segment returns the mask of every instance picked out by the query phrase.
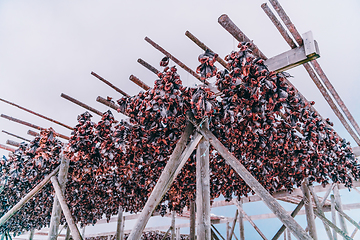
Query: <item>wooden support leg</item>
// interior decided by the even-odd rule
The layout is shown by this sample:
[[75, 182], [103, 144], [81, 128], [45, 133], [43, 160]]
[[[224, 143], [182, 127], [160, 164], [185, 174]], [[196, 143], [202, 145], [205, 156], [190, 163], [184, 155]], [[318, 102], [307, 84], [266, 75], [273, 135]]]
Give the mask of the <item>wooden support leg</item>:
[[[196, 157], [196, 203], [197, 209], [196, 213], [197, 229], [197, 239], [207, 240], [211, 240], [211, 236], [210, 207], [210, 184], [209, 161], [209, 143], [206, 139], [202, 139], [199, 144], [197, 148]], [[203, 124], [205, 128], [208, 128], [208, 121], [206, 118]]]
[[239, 213], [238, 208], [235, 213], [235, 215], [232, 226], [231, 227], [229, 236], [229, 240], [231, 240], [233, 235], [234, 235], [234, 231], [236, 223], [238, 216], [238, 211]]
[[78, 229], [73, 219], [70, 211], [66, 203], [65, 199], [58, 182], [57, 178], [54, 176], [50, 178], [53, 185], [54, 189], [62, 210], [64, 214], [66, 221], [70, 229], [72, 237], [75, 240], [82, 240], [82, 238]]
[[70, 238], [70, 230], [69, 226], [67, 226], [65, 238], [65, 240], [69, 240]]
[[230, 226], [229, 228], [229, 222], [226, 222], [226, 240], [229, 240], [229, 230]]
[[[235, 158], [221, 142], [207, 129], [203, 127], [197, 127], [197, 129], [210, 143], [221, 155], [226, 161], [239, 175], [245, 182], [264, 202], [279, 219], [287, 226], [298, 239], [306, 239], [311, 240], [311, 238], [291, 216], [287, 214], [285, 210], [255, 178], [251, 174], [240, 162], [237, 158]], [[189, 115], [188, 117], [192, 122], [194, 124], [193, 118]]]
[[121, 206], [120, 205], [118, 212], [117, 227], [116, 231], [115, 240], [121, 240], [121, 236], [123, 235], [123, 230], [122, 232], [123, 226], [123, 210]]
[[[299, 204], [297, 206], [293, 211], [290, 216], [294, 218], [298, 213], [300, 211], [304, 204], [304, 200], [301, 200]], [[275, 235], [272, 239], [273, 240], [277, 240], [285, 230], [287, 226], [283, 225], [282, 226]], [[284, 236], [286, 235], [284, 232]]]
[[[311, 193], [311, 194], [313, 197], [317, 210], [321, 215], [325, 217], [325, 215], [323, 211], [322, 206], [321, 206], [315, 191], [314, 192], [313, 186], [308, 186], [308, 188]], [[329, 239], [332, 240], [334, 240], [333, 239], [330, 228], [324, 223], [325, 230]], [[308, 185], [308, 181], [304, 181], [304, 184], [305, 182], [307, 186]]]
[[[342, 206], [341, 199], [339, 191], [339, 187], [338, 184], [336, 184], [333, 190], [335, 199], [335, 203], [342, 212], [343, 212], [343, 210]], [[348, 234], [348, 233], [344, 217], [339, 214], [339, 220], [342, 231], [346, 233], [344, 234]]]
[[265, 236], [252, 220], [245, 212], [241, 206], [236, 202], [238, 202], [236, 199], [235, 203], [237, 204], [238, 209], [244, 216], [248, 221], [254, 228], [259, 234], [262, 238], [262, 239], [267, 240], [267, 238]]
[[86, 228], [85, 224], [82, 229], [81, 235], [84, 240], [85, 238], [85, 226]]
[[330, 221], [325, 217], [322, 215], [316, 210], [314, 212], [317, 217], [318, 217], [325, 223], [330, 227], [332, 228], [338, 233], [342, 236], [343, 236], [344, 239], [348, 240], [352, 240], [347, 234], [336, 226]]
[[[332, 195], [330, 196], [331, 200], [331, 206], [332, 222], [335, 226], [336, 224], [336, 217], [335, 204], [335, 200], [334, 195]], [[333, 239], [336, 240], [337, 240], [337, 234], [335, 230], [333, 228]]]
[[311, 198], [310, 194], [306, 181], [303, 181], [303, 182], [301, 187], [304, 195], [305, 209], [306, 213], [307, 225], [309, 229], [309, 233], [311, 237], [315, 240], [317, 240], [316, 227], [314, 219], [314, 213]]
[[[48, 236], [48, 240], [56, 240], [58, 235], [59, 226], [61, 217], [61, 209], [60, 204], [55, 194], [54, 201], [52, 211]], [[62, 192], [66, 191], [65, 190], [65, 184], [66, 184], [69, 165], [70, 160], [65, 158], [63, 154], [62, 153], [60, 167], [58, 177], [59, 184], [61, 188]]]
[[286, 233], [287, 231], [287, 239], [290, 240], [291, 240], [291, 232], [287, 229]]
[[176, 240], [181, 240], [180, 228], [176, 228]]
[[221, 234], [212, 223], [211, 225], [212, 229], [220, 236], [222, 240], [226, 240], [225, 239]]
[[360, 229], [360, 225], [355, 221], [348, 215], [344, 212], [340, 210], [338, 206], [335, 203], [335, 208], [341, 216], [342, 216], [355, 226], [358, 229]]
[[[238, 209], [239, 217], [239, 224], [240, 236], [240, 240], [245, 240], [244, 229], [244, 216], [242, 212]], [[242, 208], [242, 201], [240, 201], [242, 200], [238, 201], [239, 206]]]
[[175, 213], [176, 215], [175, 211], [172, 211], [172, 215], [171, 226], [172, 227], [171, 234], [171, 240], [175, 240]]
[[212, 228], [211, 231], [211, 239], [214, 240], [220, 240], [216, 234], [213, 230]]
[[33, 240], [34, 234], [35, 229], [34, 231], [34, 229], [30, 231], [29, 240]]
[[163, 171], [159, 179], [147, 201], [139, 217], [135, 226], [132, 230], [127, 240], [136, 240], [140, 239], [142, 232], [146, 225], [152, 213], [161, 200], [181, 169], [192, 153], [200, 141], [202, 136], [196, 133], [194, 134], [194, 138], [187, 146], [183, 152], [183, 150], [188, 139], [193, 130], [193, 128], [189, 123], [183, 134], [170, 158]]
[[195, 220], [196, 222], [195, 213], [195, 202], [196, 201], [192, 200], [190, 202], [190, 237], [189, 235], [190, 240], [195, 240]]
[[25, 196], [14, 206], [5, 214], [0, 218], [0, 226], [1, 226], [9, 219], [24, 205], [36, 194], [50, 181], [51, 177], [57, 174], [59, 170], [59, 167], [58, 167], [54, 170], [47, 176]]

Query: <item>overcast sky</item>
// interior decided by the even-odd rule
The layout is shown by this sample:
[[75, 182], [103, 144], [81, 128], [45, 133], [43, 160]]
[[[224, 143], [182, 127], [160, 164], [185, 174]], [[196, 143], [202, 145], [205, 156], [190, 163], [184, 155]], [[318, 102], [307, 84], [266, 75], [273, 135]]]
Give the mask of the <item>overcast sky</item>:
[[[136, 62], [139, 57], [160, 69], [158, 64], [163, 55], [143, 40], [148, 36], [194, 70], [198, 65], [197, 56], [203, 52], [183, 34], [187, 29], [222, 57], [237, 47], [237, 41], [218, 24], [217, 19], [221, 14], [226, 13], [262, 51], [266, 56], [271, 57], [288, 50], [289, 47], [260, 7], [265, 0], [210, 1], [117, 1], [113, 0], [45, 1], [15, 1], [1, 0], [0, 7], [0, 97], [71, 126], [75, 126], [77, 115], [83, 113], [84, 109], [60, 97], [61, 92], [67, 94], [103, 112], [107, 110], [105, 106], [95, 101], [97, 96], [111, 96], [116, 99], [122, 96], [89, 74], [94, 71], [131, 95], [137, 94], [141, 89], [127, 79], [133, 74], [151, 86], [156, 76]], [[321, 57], [318, 61], [356, 120], [360, 122], [359, 97], [360, 73], [357, 60], [360, 52], [360, 2], [356, 0], [337, 1], [333, 0], [324, 1], [304, 0], [300, 1], [284, 0], [280, 2], [301, 34], [311, 30], [319, 45]], [[336, 131], [355, 146], [354, 142], [333, 113], [302, 66], [288, 71], [294, 78], [290, 79], [307, 98], [316, 102], [315, 106], [324, 118], [329, 117], [335, 124]], [[0, 113], [24, 120], [43, 127], [51, 127], [63, 134], [70, 135], [70, 131], [0, 101]], [[26, 138], [33, 139], [25, 133], [31, 128], [0, 118], [1, 129]], [[180, 69], [180, 74], [184, 84], [190, 86], [195, 84], [198, 80]], [[7, 139], [20, 141], [1, 132], [0, 143], [4, 145]], [[8, 151], [0, 150], [0, 155], [8, 155]], [[100, 120], [97, 115], [93, 121]], [[120, 114], [114, 113], [120, 119]]]

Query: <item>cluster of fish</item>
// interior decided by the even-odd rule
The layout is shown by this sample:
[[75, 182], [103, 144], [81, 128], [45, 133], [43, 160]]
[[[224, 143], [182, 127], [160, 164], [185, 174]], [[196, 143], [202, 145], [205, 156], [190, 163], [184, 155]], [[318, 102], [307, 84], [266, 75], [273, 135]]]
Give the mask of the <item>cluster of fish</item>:
[[[297, 91], [290, 85], [283, 73], [275, 73], [268, 70], [262, 59], [254, 57], [249, 47], [251, 43], [239, 43], [239, 51], [233, 51], [226, 57], [230, 70], [217, 71], [215, 84], [219, 92], [215, 94], [209, 86], [184, 87], [175, 67], [168, 67], [168, 58], [162, 59], [161, 64], [165, 69], [159, 73], [153, 88], [128, 98], [118, 99], [119, 111], [129, 116], [128, 120], [116, 121], [110, 111], [104, 113], [98, 124], [91, 121], [91, 115], [86, 112], [78, 117], [78, 123], [65, 150], [65, 154], [70, 160], [70, 164], [65, 195], [75, 221], [84, 224], [93, 224], [105, 215], [108, 219], [118, 213], [119, 205], [127, 212], [140, 212], [145, 204], [187, 124], [187, 113], [191, 112], [198, 122], [209, 121], [209, 129], [270, 193], [286, 188], [290, 193], [294, 187], [299, 187], [304, 179], [325, 185], [331, 182], [343, 183], [350, 188], [353, 180], [359, 180], [360, 169], [348, 143], [337, 136], [327, 120], [323, 120], [313, 109], [313, 103], [304, 102]], [[15, 180], [7, 180], [2, 198], [2, 209], [3, 213], [39, 180], [33, 181], [33, 175], [39, 179], [51, 171], [59, 162], [58, 156], [61, 146], [48, 134], [35, 139], [28, 148], [20, 147], [18, 155], [14, 154], [14, 159], [1, 162], [2, 175], [0, 181], [6, 181], [6, 177], [15, 176], [7, 166], [9, 161], [13, 164], [23, 164], [10, 169], [20, 169], [28, 181], [22, 179], [17, 190], [11, 190]], [[214, 149], [210, 147], [210, 158], [211, 198], [214, 199], [222, 195], [229, 200], [234, 196], [240, 198], [253, 192], [245, 183]], [[156, 209], [162, 216], [169, 210], [180, 212], [195, 199], [196, 183], [196, 161], [193, 153]], [[34, 209], [29, 207], [21, 212], [32, 225], [28, 223], [23, 226], [18, 217], [4, 226], [13, 232], [31, 227], [39, 228], [49, 222], [53, 195], [51, 188], [46, 189], [36, 198], [37, 206], [41, 206], [41, 211], [35, 215]], [[199, 57], [200, 63], [199, 70], [213, 67], [216, 55], [208, 52]], [[41, 146], [40, 141], [50, 142], [55, 145], [50, 149]], [[205, 73], [204, 78], [214, 76], [212, 68], [212, 74]], [[20, 187], [27, 182], [29, 187]], [[32, 171], [30, 166], [39, 170]]]
[[[30, 144], [22, 143], [18, 149], [7, 158], [3, 157], [0, 161], [1, 174], [0, 215], [2, 216], [16, 204], [47, 175], [53, 171], [60, 164], [60, 154], [63, 147], [63, 143], [54, 137], [55, 132], [51, 129], [41, 131], [40, 136], [35, 138]], [[28, 202], [14, 215], [4, 224], [0, 228], [0, 233], [10, 232], [17, 235], [24, 231], [28, 231], [32, 229], [39, 229], [48, 225], [50, 221], [54, 193], [50, 182], [45, 187]]]

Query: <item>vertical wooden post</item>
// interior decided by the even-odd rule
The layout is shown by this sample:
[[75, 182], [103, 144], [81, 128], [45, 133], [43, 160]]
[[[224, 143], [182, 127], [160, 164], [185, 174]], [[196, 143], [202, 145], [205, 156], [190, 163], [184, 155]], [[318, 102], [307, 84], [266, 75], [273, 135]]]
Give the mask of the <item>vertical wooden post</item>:
[[196, 217], [195, 208], [195, 202], [194, 200], [190, 200], [190, 237], [189, 235], [190, 239], [191, 240], [195, 240], [195, 222], [196, 220], [195, 215]]
[[237, 209], [235, 213], [235, 215], [232, 226], [231, 227], [229, 236], [229, 240], [231, 240], [234, 233], [234, 231], [236, 223], [238, 216], [239, 210]]
[[176, 240], [181, 240], [180, 228], [178, 228], [180, 227], [176, 228]]
[[34, 231], [36, 230], [33, 229], [30, 231], [29, 240], [33, 240], [34, 235]]
[[[200, 142], [197, 148], [196, 157], [196, 202], [197, 210], [196, 214], [197, 228], [197, 239], [207, 240], [211, 240], [211, 233], [210, 210], [210, 185], [209, 162], [209, 142], [203, 138]], [[203, 124], [205, 128], [209, 128], [208, 119], [204, 119]]]
[[171, 227], [172, 227], [171, 234], [171, 240], [175, 240], [175, 214], [176, 214], [174, 210], [172, 212]]
[[85, 238], [85, 226], [86, 228], [85, 224], [82, 229], [81, 235], [84, 240]]
[[310, 236], [315, 240], [317, 240], [316, 227], [314, 219], [314, 213], [311, 198], [310, 194], [306, 181], [303, 181], [301, 188], [303, 192], [304, 196], [305, 210], [306, 214], [307, 224], [309, 231]]
[[116, 236], [115, 240], [119, 240], [121, 239], [121, 235], [123, 235], [122, 227], [123, 225], [123, 210], [121, 206], [119, 206], [117, 223]]
[[248, 221], [254, 228], [259, 234], [262, 238], [262, 239], [267, 240], [266, 236], [265, 236], [252, 220], [245, 212], [242, 207], [243, 206], [241, 206], [238, 204], [237, 203], [237, 201], [235, 202], [237, 204], [238, 208], [239, 212], [241, 212]]
[[[323, 211], [322, 206], [321, 206], [315, 191], [314, 192], [313, 186], [308, 186], [308, 182], [309, 181], [305, 180], [306, 185], [307, 185], [310, 192], [313, 197], [317, 210], [318, 213], [325, 217], [325, 215]], [[326, 223], [323, 222], [327, 235], [330, 240], [333, 240], [330, 228], [329, 227]]]
[[[239, 206], [238, 208], [239, 216], [239, 224], [240, 236], [240, 240], [245, 240], [244, 229], [244, 216], [242, 212], [242, 211], [239, 210]], [[239, 205], [242, 209], [242, 200], [241, 200], [239, 201], [238, 202]]]
[[65, 238], [65, 240], [69, 240], [70, 238], [70, 230], [69, 226], [67, 226]]
[[229, 231], [230, 225], [229, 227], [229, 222], [226, 222], [226, 240], [229, 240]]
[[[332, 195], [330, 196], [331, 200], [331, 208], [332, 222], [335, 226], [336, 224], [336, 218], [335, 203], [335, 199], [334, 195]], [[337, 234], [335, 230], [333, 228], [333, 239], [336, 240], [337, 240]]]
[[[55, 194], [54, 199], [52, 211], [48, 236], [48, 240], [56, 240], [58, 235], [59, 226], [61, 217], [61, 207], [56, 195]], [[60, 168], [59, 170], [58, 179], [61, 190], [63, 193], [65, 190], [65, 184], [66, 184], [69, 165], [69, 159], [65, 158], [64, 154], [62, 152], [61, 157]]]
[[[335, 204], [338, 206], [339, 210], [343, 212], [342, 204], [340, 195], [339, 190], [338, 184], [337, 183], [333, 189], [333, 191], [335, 199]], [[339, 218], [340, 225], [342, 230], [345, 234], [348, 234], [347, 228], [344, 217], [342, 215], [338, 214]]]
[[66, 203], [65, 198], [62, 192], [57, 179], [54, 175], [52, 178], [51, 176], [51, 181], [53, 185], [55, 192], [65, 217], [67, 223], [70, 229], [72, 236], [73, 239], [76, 240], [82, 240], [82, 238], [78, 229], [73, 219], [70, 211]]
[[288, 228], [286, 232], [287, 232], [287, 239], [290, 240], [291, 240], [291, 233]]
[[283, 234], [284, 236], [284, 240], [287, 240], [287, 236], [286, 229]]
[[120, 240], [124, 240], [124, 236], [125, 226], [125, 216], [123, 216], [122, 225], [120, 237]]

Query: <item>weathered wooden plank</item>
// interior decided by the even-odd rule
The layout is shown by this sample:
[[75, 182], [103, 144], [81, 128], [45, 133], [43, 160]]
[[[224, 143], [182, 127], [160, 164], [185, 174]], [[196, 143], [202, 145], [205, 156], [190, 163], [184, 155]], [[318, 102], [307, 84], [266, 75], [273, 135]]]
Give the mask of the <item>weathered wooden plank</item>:
[[238, 216], [239, 210], [237, 209], [235, 213], [235, 215], [232, 226], [231, 227], [229, 236], [229, 240], [231, 240], [233, 235], [234, 235], [234, 232], [236, 223]]
[[[242, 212], [238, 209], [239, 215], [239, 222], [240, 240], [245, 240], [244, 227], [244, 216]], [[242, 199], [239, 201], [238, 202], [239, 206], [242, 207]]]
[[312, 206], [310, 193], [308, 187], [306, 183], [306, 181], [303, 181], [301, 187], [304, 195], [305, 211], [306, 211], [307, 227], [308, 227], [310, 236], [315, 240], [317, 240], [316, 225], [315, 225], [313, 208]]
[[317, 42], [314, 40], [313, 36], [312, 31], [309, 31], [303, 34], [302, 35], [304, 45], [305, 53], [307, 57], [313, 57], [311, 56], [315, 54], [319, 55], [318, 57], [320, 57], [320, 54], [319, 51]]
[[314, 212], [317, 217], [318, 217], [325, 223], [330, 227], [332, 228], [338, 233], [342, 236], [343, 236], [344, 239], [348, 240], [352, 240], [348, 235], [332, 223], [328, 219], [317, 212], [317, 210], [314, 211]]
[[171, 229], [172, 227], [171, 234], [171, 240], [175, 240], [175, 215], [176, 215], [175, 211], [172, 211], [171, 214], [172, 214], [171, 223]]
[[[270, 194], [251, 174], [240, 162], [239, 160], [235, 158], [221, 142], [207, 129], [202, 126], [196, 128], [210, 143], [221, 155], [225, 160], [240, 176], [245, 182], [256, 194], [262, 198], [264, 202], [278, 217], [292, 232], [297, 238], [304, 239], [311, 239], [310, 237], [292, 217], [286, 213], [285, 209], [273, 198]], [[194, 124], [196, 124], [191, 116], [188, 116]]]
[[[61, 215], [61, 207], [56, 195], [55, 194], [53, 205], [49, 229], [48, 240], [56, 240], [57, 238], [60, 223]], [[66, 191], [65, 190], [65, 184], [66, 184], [69, 165], [70, 160], [65, 157], [63, 153], [61, 153], [61, 159], [58, 177], [59, 184], [62, 192]]]
[[[343, 209], [340, 195], [339, 191], [338, 184], [336, 184], [333, 189], [333, 191], [335, 199], [335, 203], [338, 207], [343, 213]], [[344, 217], [341, 215], [339, 215], [339, 221], [342, 231], [346, 234], [348, 234], [346, 223]]]
[[[332, 222], [336, 227], [336, 215], [335, 204], [335, 200], [334, 195], [332, 195], [330, 196], [331, 200], [331, 212], [332, 218]], [[333, 239], [336, 240], [337, 240], [337, 234], [334, 228], [333, 231]]]
[[195, 240], [195, 228], [196, 220], [195, 215], [196, 217], [195, 208], [195, 202], [194, 200], [190, 200], [190, 232], [189, 236], [190, 240]]
[[10, 218], [24, 205], [36, 194], [50, 181], [51, 177], [52, 177], [57, 174], [59, 170], [59, 166], [56, 168], [48, 175], [37, 185], [27, 194], [14, 206], [0, 218], [0, 226], [1, 226]]
[[181, 138], [177, 144], [174, 151], [170, 157], [159, 179], [147, 201], [139, 217], [135, 226], [132, 230], [129, 236], [128, 240], [138, 240], [150, 217], [152, 213], [161, 200], [163, 196], [166, 192], [182, 167], [182, 164], [184, 164], [191, 154], [201, 139], [201, 137], [195, 133], [194, 139], [188, 145], [184, 151], [184, 149], [187, 141], [190, 135], [193, 131], [193, 128], [191, 124], [188, 124]]
[[123, 214], [123, 210], [121, 206], [120, 206], [118, 211], [117, 222], [117, 227], [115, 236], [115, 240], [121, 240], [123, 237], [123, 224], [124, 226], [123, 220], [124, 222]]
[[[197, 208], [196, 212], [197, 232], [197, 239], [210, 240], [211, 238], [210, 208], [210, 182], [209, 159], [209, 143], [206, 139], [202, 138], [197, 148], [196, 155], [196, 204]], [[203, 127], [208, 128], [208, 119], [204, 119]]]
[[224, 240], [225, 240], [225, 239], [213, 224], [211, 224], [212, 229]]
[[70, 229], [72, 237], [75, 240], [82, 240], [82, 238], [78, 229], [74, 221], [63, 194], [61, 188], [57, 179], [55, 176], [52, 176], [51, 179], [52, 184], [54, 188], [56, 196], [57, 196], [59, 202], [64, 215], [67, 223]]

